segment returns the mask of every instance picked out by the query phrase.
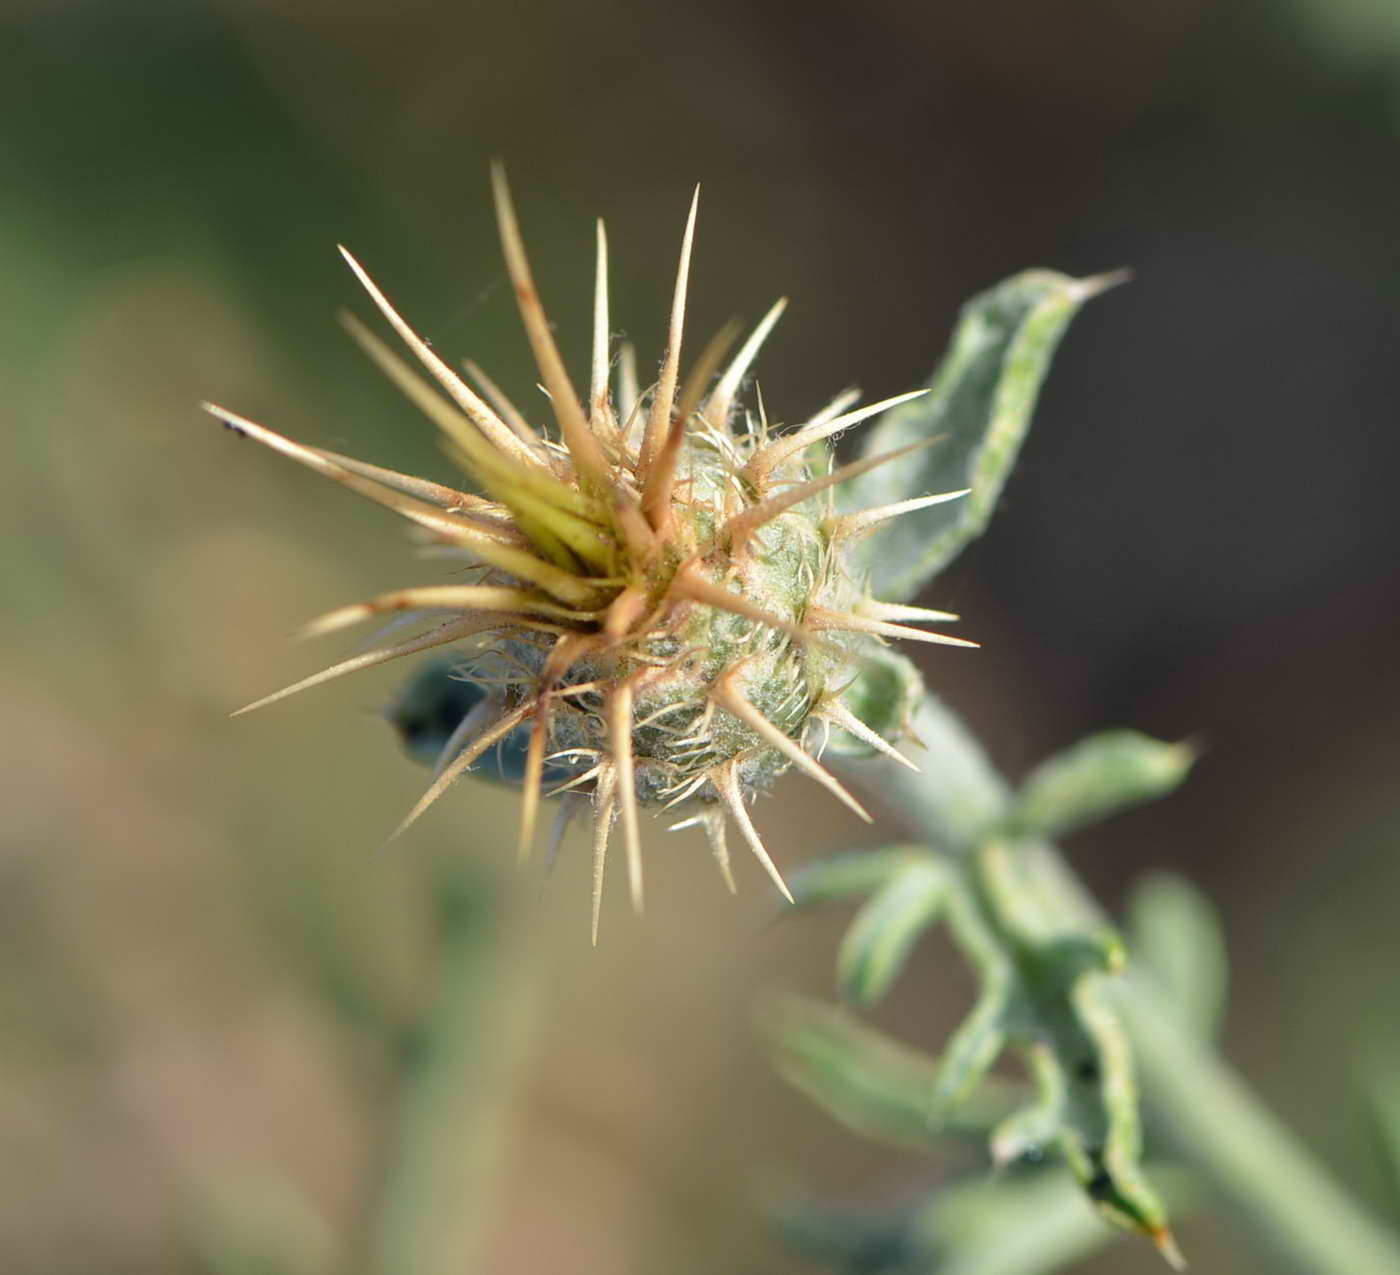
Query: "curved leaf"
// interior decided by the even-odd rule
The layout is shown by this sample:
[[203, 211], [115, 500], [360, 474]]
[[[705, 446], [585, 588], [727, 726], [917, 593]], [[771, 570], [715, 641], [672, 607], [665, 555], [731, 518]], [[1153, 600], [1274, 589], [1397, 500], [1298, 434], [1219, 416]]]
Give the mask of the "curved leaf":
[[1123, 809], [1168, 795], [1185, 779], [1198, 754], [1189, 743], [1167, 743], [1127, 729], [1098, 733], [1041, 763], [1028, 775], [1015, 804], [1012, 819], [1020, 827], [1047, 835], [1057, 835], [1107, 817]]
[[877, 849], [845, 851], [807, 862], [789, 875], [789, 885], [794, 905], [803, 906], [839, 902], [870, 894], [885, 884], [908, 863], [931, 856], [925, 847], [913, 845], [896, 845]]
[[877, 597], [897, 601], [910, 597], [985, 528], [1018, 453], [1052, 355], [1068, 323], [1085, 301], [1121, 280], [1121, 274], [1077, 279], [1045, 269], [1020, 273], [973, 298], [964, 306], [947, 353], [932, 379], [930, 393], [888, 413], [865, 436], [860, 456], [869, 458], [936, 435], [944, 440], [905, 463], [874, 469], [848, 485], [840, 494], [842, 510], [853, 511], [970, 487], [968, 497], [887, 519], [857, 547]]
[[837, 962], [837, 977], [842, 996], [856, 1005], [869, 1006], [882, 998], [902, 970], [918, 938], [936, 920], [946, 904], [952, 883], [952, 871], [947, 865], [927, 855], [908, 862], [887, 879], [860, 910], [842, 942]]
[[982, 1138], [1028, 1096], [1025, 1086], [994, 1076], [936, 1127], [929, 1120], [928, 1104], [939, 1061], [900, 1044], [833, 1007], [791, 996], [769, 1004], [760, 1018], [760, 1026], [777, 1070], [788, 1082], [845, 1126], [867, 1137], [906, 1148], [929, 1149], [939, 1147], [945, 1134]]

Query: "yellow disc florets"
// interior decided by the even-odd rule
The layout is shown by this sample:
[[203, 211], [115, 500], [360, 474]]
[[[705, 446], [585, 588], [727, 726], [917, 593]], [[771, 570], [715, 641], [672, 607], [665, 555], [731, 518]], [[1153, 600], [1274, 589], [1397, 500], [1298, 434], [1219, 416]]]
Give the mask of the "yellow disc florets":
[[434, 783], [404, 821], [405, 827], [494, 745], [524, 733], [522, 849], [531, 843], [545, 778], [568, 777], [556, 790], [591, 796], [595, 831], [594, 931], [607, 845], [615, 821], [623, 825], [633, 897], [641, 899], [639, 806], [686, 807], [705, 826], [728, 880], [725, 821], [730, 816], [781, 890], [786, 888], [749, 819], [746, 799], [795, 764], [863, 815], [860, 805], [816, 758], [816, 743], [833, 727], [882, 752], [891, 746], [842, 701], [871, 643], [892, 635], [963, 644], [895, 621], [952, 617], [873, 601], [846, 565], [845, 546], [884, 518], [962, 493], [948, 493], [858, 513], [837, 513], [832, 497], [838, 485], [913, 448], [831, 469], [825, 439], [914, 395], [850, 411], [846, 396], [794, 430], [779, 434], [735, 405], [740, 386], [785, 304], [779, 301], [728, 363], [729, 331], [710, 344], [682, 385], [678, 372], [695, 203], [685, 230], [666, 353], [655, 385], [639, 393], [631, 350], [622, 350], [614, 392], [608, 333], [606, 243], [600, 222], [591, 385], [582, 403], [565, 369], [534, 286], [503, 175], [498, 169], [494, 187], [506, 262], [559, 434], [546, 438], [471, 364], [475, 390], [411, 330], [348, 252], [346, 259], [389, 324], [438, 383], [439, 392], [352, 316], [344, 324], [369, 356], [439, 428], [479, 492], [460, 491], [293, 442], [221, 408], [208, 409], [228, 425], [411, 519], [430, 539], [470, 562], [470, 581], [405, 589], [329, 613], [310, 626], [317, 633], [394, 611], [418, 613], [427, 631], [346, 660], [249, 708], [357, 669], [449, 644], [470, 651], [472, 676], [488, 693], [452, 734]]

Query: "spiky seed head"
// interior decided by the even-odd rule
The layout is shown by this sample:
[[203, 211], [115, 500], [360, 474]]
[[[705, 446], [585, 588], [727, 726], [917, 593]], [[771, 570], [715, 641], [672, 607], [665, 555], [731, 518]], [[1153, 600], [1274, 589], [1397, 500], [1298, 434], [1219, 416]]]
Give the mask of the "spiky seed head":
[[820, 763], [819, 743], [833, 726], [872, 748], [891, 746], [843, 696], [887, 636], [959, 642], [891, 621], [955, 617], [874, 602], [848, 564], [845, 546], [901, 507], [837, 515], [833, 497], [838, 484], [911, 449], [833, 470], [828, 439], [914, 394], [851, 411], [847, 395], [793, 431], [779, 432], [736, 404], [739, 390], [785, 303], [776, 304], [730, 362], [721, 367], [728, 336], [711, 343], [682, 380], [685, 301], [698, 195], [686, 224], [664, 356], [655, 385], [638, 393], [632, 351], [623, 349], [617, 393], [612, 392], [605, 235], [600, 222], [591, 381], [583, 401], [565, 370], [531, 272], [502, 170], [492, 177], [506, 262], [554, 419], [554, 430], [534, 428], [491, 380], [468, 364], [479, 393], [409, 327], [355, 259], [341, 250], [381, 314], [430, 375], [431, 384], [359, 321], [347, 316], [345, 326], [369, 356], [438, 427], [477, 491], [460, 491], [291, 441], [220, 407], [205, 406], [227, 425], [406, 517], [441, 549], [472, 564], [472, 582], [404, 588], [328, 614], [310, 625], [314, 633], [405, 611], [421, 631], [344, 661], [249, 706], [254, 708], [351, 671], [448, 644], [465, 654], [474, 691], [458, 727], [447, 732], [434, 783], [404, 821], [404, 828], [494, 744], [514, 740], [514, 766], [524, 788], [522, 850], [529, 849], [544, 786], [592, 795], [595, 822], [594, 934], [612, 825], [623, 824], [633, 902], [642, 899], [638, 806], [695, 808], [687, 822], [703, 824], [727, 879], [726, 814], [785, 894], [782, 879], [753, 826], [745, 802], [795, 764], [864, 816], [860, 805]]

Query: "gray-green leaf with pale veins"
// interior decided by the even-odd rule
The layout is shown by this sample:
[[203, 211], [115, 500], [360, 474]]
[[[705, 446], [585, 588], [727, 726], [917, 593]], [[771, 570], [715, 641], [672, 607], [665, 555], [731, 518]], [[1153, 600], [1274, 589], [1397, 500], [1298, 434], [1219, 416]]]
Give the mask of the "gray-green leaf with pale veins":
[[1070, 321], [1086, 301], [1125, 279], [1120, 272], [1080, 280], [1048, 270], [1030, 270], [1006, 280], [970, 300], [963, 309], [948, 350], [932, 378], [929, 395], [887, 413], [863, 439], [860, 456], [874, 456], [916, 440], [937, 437], [942, 441], [910, 462], [865, 474], [846, 485], [839, 496], [845, 509], [884, 506], [918, 497], [927, 490], [971, 489], [966, 501], [919, 510], [886, 524], [860, 548], [873, 591], [882, 598], [907, 600], [984, 530], [1017, 457], [1052, 356]]

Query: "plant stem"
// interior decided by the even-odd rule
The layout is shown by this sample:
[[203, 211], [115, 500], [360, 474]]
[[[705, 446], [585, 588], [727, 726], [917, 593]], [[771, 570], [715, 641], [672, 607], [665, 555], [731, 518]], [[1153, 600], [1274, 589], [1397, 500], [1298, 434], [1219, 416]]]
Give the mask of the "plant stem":
[[438, 885], [435, 896], [441, 940], [436, 986], [422, 1028], [407, 1054], [389, 1140], [383, 1187], [373, 1216], [367, 1275], [454, 1275], [477, 1267], [491, 1221], [503, 1133], [527, 1023], [521, 1003], [520, 961], [506, 951], [491, 883], [448, 874]]
[[[1146, 979], [1131, 973], [1112, 980], [1114, 1004], [1134, 1043], [1145, 1089], [1186, 1159], [1251, 1218], [1265, 1239], [1307, 1275], [1400, 1275], [1400, 1248], [1395, 1237], [1371, 1218], [1265, 1108], [1244, 1083], [1207, 1045], [1184, 1026]], [[918, 776], [881, 758], [839, 765], [886, 803], [913, 834], [953, 853], [970, 854], [1006, 811], [1010, 791], [963, 724], [931, 695], [915, 717], [914, 732], [929, 748]], [[1041, 877], [1064, 912], [1102, 925], [1101, 911], [1052, 846], [1036, 847]]]
[[912, 722], [912, 733], [926, 752], [911, 748], [912, 758], [923, 766], [919, 774], [879, 756], [865, 762], [839, 758], [839, 764], [861, 780], [902, 818], [916, 836], [938, 848], [961, 853], [971, 849], [1001, 820], [1008, 806], [1011, 791], [964, 724], [932, 695], [926, 695]]
[[1269, 1240], [1302, 1270], [1322, 1275], [1395, 1275], [1400, 1269], [1395, 1239], [1358, 1206], [1204, 1041], [1181, 1026], [1146, 979], [1129, 976], [1115, 988], [1115, 1004], [1137, 1048], [1144, 1084], [1169, 1127], [1174, 1144], [1254, 1218]]

